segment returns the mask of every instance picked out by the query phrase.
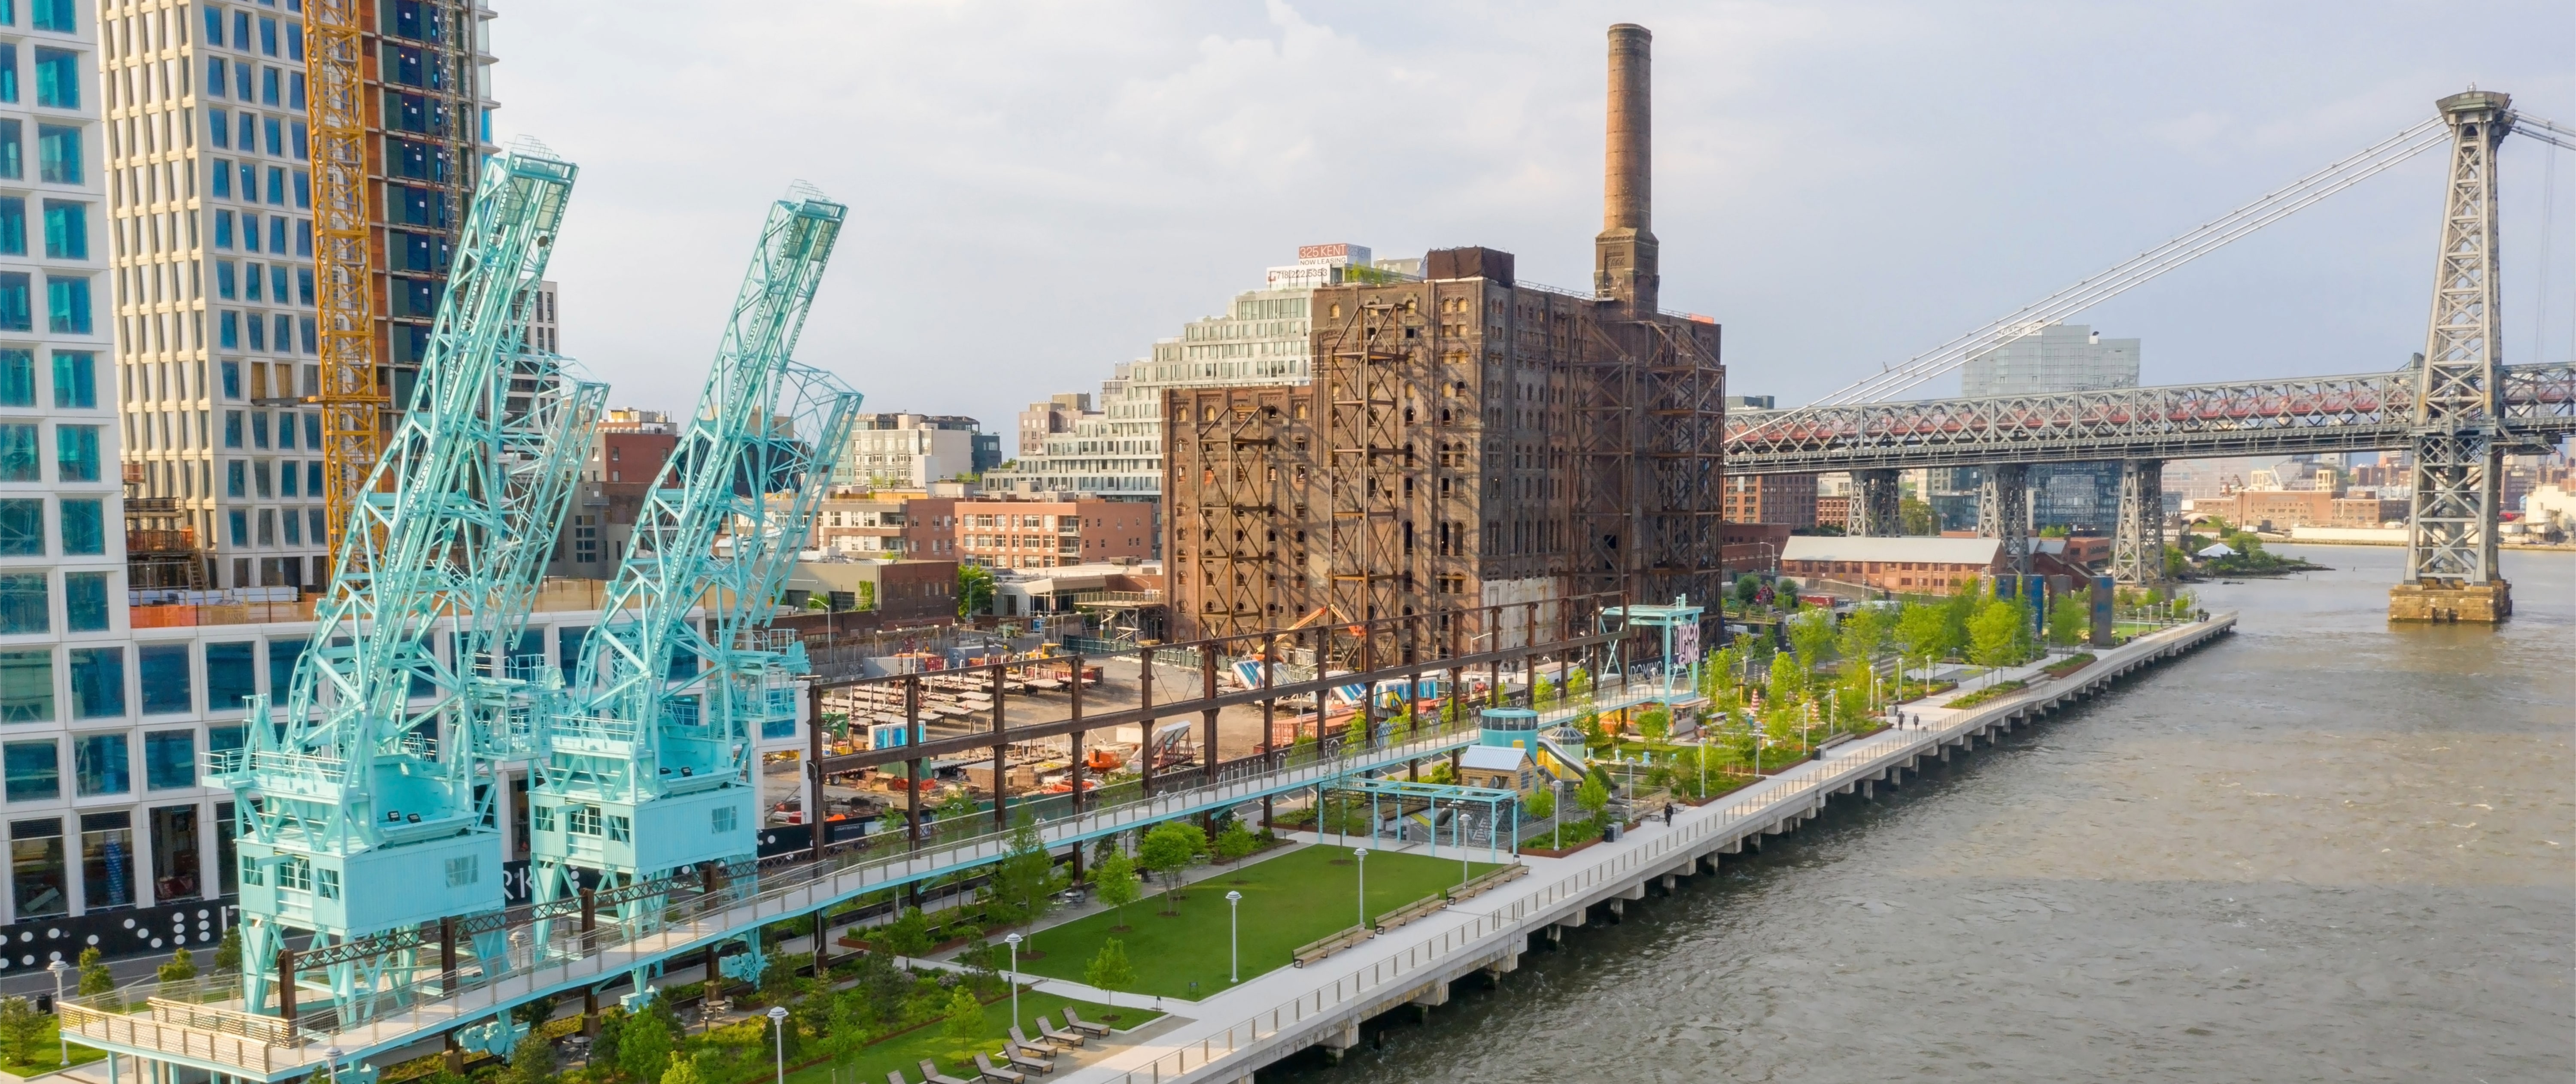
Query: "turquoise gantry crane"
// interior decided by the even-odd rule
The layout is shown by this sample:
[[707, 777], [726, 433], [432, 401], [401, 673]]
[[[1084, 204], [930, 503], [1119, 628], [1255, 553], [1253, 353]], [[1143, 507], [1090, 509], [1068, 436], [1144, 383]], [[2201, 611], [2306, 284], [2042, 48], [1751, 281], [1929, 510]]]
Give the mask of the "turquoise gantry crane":
[[833, 376], [789, 360], [847, 209], [808, 191], [773, 204], [703, 392], [665, 472], [648, 494], [597, 624], [584, 641], [571, 684], [540, 720], [536, 777], [529, 796], [534, 897], [541, 902], [565, 898], [582, 887], [579, 870], [592, 871], [602, 898], [626, 921], [651, 921], [673, 879], [754, 859], [759, 808], [754, 749], [759, 737], [792, 735], [799, 703], [794, 679], [808, 670], [801, 641], [768, 628], [775, 604], [855, 420], [861, 397]]
[[[542, 275], [577, 169], [532, 146], [494, 157], [482, 175], [412, 397], [335, 553], [335, 576], [282, 704], [251, 700], [247, 747], [209, 756], [211, 778], [237, 794], [246, 1009], [295, 1017], [300, 995], [316, 994], [345, 1021], [370, 1016], [381, 991], [405, 989], [437, 960], [423, 960], [422, 924], [503, 907], [502, 844], [478, 767], [524, 747], [541, 662], [502, 657], [523, 631], [533, 593], [564, 516], [607, 389], [569, 376], [562, 358], [522, 350], [519, 325], [530, 291]], [[443, 632], [457, 645], [446, 661], [434, 649]], [[304, 948], [283, 952], [295, 931], [312, 935]]]

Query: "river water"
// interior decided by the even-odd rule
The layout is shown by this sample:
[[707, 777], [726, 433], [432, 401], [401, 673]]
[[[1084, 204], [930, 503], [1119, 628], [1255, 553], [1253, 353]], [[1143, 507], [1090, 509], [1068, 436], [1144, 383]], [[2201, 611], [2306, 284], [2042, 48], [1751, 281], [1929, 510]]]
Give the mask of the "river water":
[[1426, 1022], [1391, 1016], [1338, 1067], [1311, 1051], [1262, 1074], [1264, 1081], [2059, 1081], [2567, 1081], [2576, 1078], [2576, 626], [2576, 554], [2507, 554], [2519, 613], [2504, 628], [2394, 628], [2384, 621], [2386, 591], [2403, 559], [2394, 547], [2281, 547], [2336, 571], [2199, 589], [2208, 609], [2239, 609], [2241, 632], [1866, 804], [1844, 804], [1721, 874], [1630, 906], [1626, 922], [1570, 932], [1562, 949], [1534, 948], [1497, 988], [1466, 980]]

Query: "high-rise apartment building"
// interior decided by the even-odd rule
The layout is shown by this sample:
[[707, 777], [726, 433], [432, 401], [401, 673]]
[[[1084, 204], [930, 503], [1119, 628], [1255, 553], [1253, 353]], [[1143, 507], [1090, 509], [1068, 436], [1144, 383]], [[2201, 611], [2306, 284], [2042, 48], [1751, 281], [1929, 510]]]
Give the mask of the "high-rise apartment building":
[[[319, 412], [310, 399], [320, 392], [307, 38], [303, 3], [111, 2], [103, 6], [100, 73], [106, 117], [101, 188], [109, 215], [117, 369], [138, 496], [172, 506], [171, 523], [189, 529], [206, 563], [205, 587], [320, 586], [329, 576]], [[481, 156], [489, 151], [485, 7], [436, 0], [352, 4], [360, 17], [368, 145], [373, 356], [379, 389], [397, 412], [409, 400]]]
[[[2031, 324], [1991, 349], [1970, 358], [1963, 369], [1962, 394], [1971, 397], [2042, 394], [2136, 387], [2140, 377], [2141, 339], [2106, 339], [2087, 325]], [[2119, 469], [2116, 463], [2034, 465], [2027, 474], [2032, 527], [2058, 526], [2108, 528], [2117, 510]], [[1975, 528], [1981, 472], [1975, 468], [1934, 470], [1931, 502], [1943, 529]]]
[[1083, 417], [1092, 413], [1092, 396], [1088, 393], [1058, 393], [1047, 400], [1032, 404], [1019, 414], [1017, 456], [1034, 456], [1043, 453], [1046, 439], [1053, 435], [1070, 432], [1073, 425]]

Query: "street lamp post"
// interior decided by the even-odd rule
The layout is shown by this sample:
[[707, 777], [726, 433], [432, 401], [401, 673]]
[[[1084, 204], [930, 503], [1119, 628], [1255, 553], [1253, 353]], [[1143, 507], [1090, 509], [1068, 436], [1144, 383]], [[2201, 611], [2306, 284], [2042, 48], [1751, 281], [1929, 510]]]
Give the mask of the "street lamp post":
[[335, 1045], [327, 1048], [325, 1052], [326, 1062], [330, 1084], [337, 1084], [337, 1073], [338, 1063], [345, 1053], [342, 1049]]
[[1015, 933], [1006, 936], [1006, 942], [1009, 947], [1011, 965], [1008, 980], [1011, 986], [1013, 1025], [1016, 1029], [1020, 1024], [1019, 1013], [1019, 986], [1016, 975], [1016, 962], [1017, 948], [1023, 939], [1021, 934]]
[[1355, 860], [1357, 864], [1359, 925], [1364, 928], [1368, 926], [1365, 901], [1365, 859], [1369, 853], [1366, 847], [1354, 848]]
[[784, 1084], [783, 1056], [784, 1030], [789, 1012], [784, 1006], [772, 1006], [766, 1014], [773, 1026], [776, 1075], [777, 1084]]
[[1552, 806], [1552, 849], [1562, 850], [1561, 828], [1562, 824], [1562, 804], [1564, 800], [1563, 789], [1564, 781], [1560, 778], [1552, 780], [1554, 799]]
[[1239, 891], [1229, 891], [1226, 897], [1229, 907], [1230, 975], [1230, 983], [1239, 983], [1239, 905], [1242, 895]]
[[1453, 828], [1453, 839], [1460, 853], [1462, 872], [1462, 886], [1470, 880], [1470, 870], [1469, 853], [1465, 841], [1465, 833], [1468, 827], [1468, 815], [1464, 799], [1459, 799], [1454, 803], [1453, 814], [1455, 821]]
[[[55, 988], [54, 995], [55, 1012], [60, 1015], [62, 1008], [64, 978], [73, 968], [57, 956], [49, 965], [47, 969], [53, 976]], [[62, 1036], [58, 1027], [59, 1055], [59, 1064], [68, 1069], [68, 1048], [67, 1037]]]

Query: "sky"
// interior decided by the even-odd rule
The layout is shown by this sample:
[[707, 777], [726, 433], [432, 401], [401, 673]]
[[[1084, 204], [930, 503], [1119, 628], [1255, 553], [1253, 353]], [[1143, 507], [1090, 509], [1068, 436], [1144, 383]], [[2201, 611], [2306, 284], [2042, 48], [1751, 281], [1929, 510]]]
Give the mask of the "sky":
[[[1462, 244], [1511, 250], [1523, 279], [1583, 288], [1600, 219], [1606, 26], [1635, 21], [1654, 31], [1654, 230], [1662, 244], [1664, 306], [1718, 319], [1730, 391], [1802, 403], [1940, 344], [2410, 126], [2469, 84], [2513, 94], [2516, 108], [2576, 126], [2576, 5], [2564, 3], [1839, 2], [1385, 4], [1366, 0], [983, 2], [551, 0], [501, 3], [491, 31], [498, 140], [537, 139], [583, 169], [548, 276], [559, 282], [563, 348], [614, 385], [613, 404], [686, 412], [696, 398], [767, 205], [803, 180], [852, 208], [796, 357], [842, 375], [875, 409], [967, 414], [1006, 434], [1026, 402], [1086, 390], [1316, 242], [1354, 241], [1387, 258]], [[2429, 153], [2077, 317], [2112, 337], [2138, 337], [2148, 384], [2373, 371], [2400, 366], [2424, 344], [2444, 163]], [[2516, 136], [2502, 155], [2505, 361], [2576, 360], [2576, 154]]]

